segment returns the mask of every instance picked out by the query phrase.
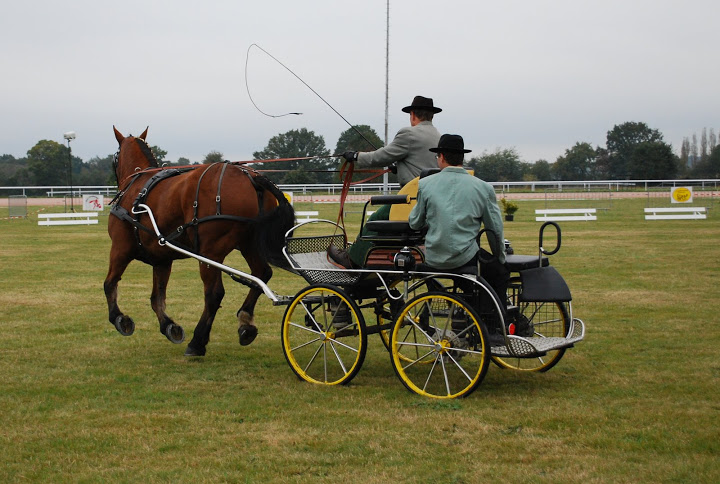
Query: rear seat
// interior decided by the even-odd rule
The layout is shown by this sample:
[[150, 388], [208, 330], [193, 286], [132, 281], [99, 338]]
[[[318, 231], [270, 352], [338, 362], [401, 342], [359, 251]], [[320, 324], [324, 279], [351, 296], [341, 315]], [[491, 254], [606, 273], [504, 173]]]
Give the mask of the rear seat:
[[[539, 261], [538, 256], [526, 255], [513, 255], [506, 255], [506, 266], [510, 272], [518, 272], [520, 271], [539, 267]], [[542, 266], [545, 267], [549, 265], [549, 258], [542, 256]]]

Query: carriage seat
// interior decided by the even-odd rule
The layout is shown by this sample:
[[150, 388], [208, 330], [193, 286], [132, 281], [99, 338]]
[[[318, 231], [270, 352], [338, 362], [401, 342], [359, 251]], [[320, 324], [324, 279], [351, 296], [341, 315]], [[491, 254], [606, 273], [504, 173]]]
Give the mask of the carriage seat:
[[[538, 260], [538, 256], [528, 255], [513, 255], [506, 255], [506, 268], [511, 272], [518, 272], [539, 267]], [[542, 267], [545, 267], [549, 265], [549, 261], [547, 257], [543, 256], [542, 259]]]
[[418, 230], [411, 229], [408, 221], [384, 220], [371, 220], [366, 222], [364, 226], [369, 230], [377, 233], [372, 235], [365, 234], [361, 236], [362, 239], [386, 243], [408, 245], [418, 245], [422, 243], [426, 231], [424, 229]]
[[426, 168], [421, 171], [419, 177], [421, 179], [431, 175], [441, 172], [440, 168]]

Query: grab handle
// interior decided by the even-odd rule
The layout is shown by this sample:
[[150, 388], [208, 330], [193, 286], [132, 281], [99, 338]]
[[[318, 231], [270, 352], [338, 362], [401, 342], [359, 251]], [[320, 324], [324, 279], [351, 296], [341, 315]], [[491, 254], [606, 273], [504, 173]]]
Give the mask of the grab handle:
[[[480, 264], [489, 264], [494, 262], [498, 260], [498, 256], [492, 253], [492, 246], [489, 252], [491, 255], [491, 257], [485, 260], [482, 256], [482, 251], [478, 251], [478, 260]], [[479, 248], [481, 245], [481, 239], [483, 234], [488, 233], [495, 237], [495, 232], [484, 228], [481, 229], [476, 238], [477, 243]], [[488, 241], [489, 243], [489, 234], [488, 237]]]
[[[548, 221], [543, 224], [540, 229], [539, 234], [539, 255], [540, 265], [542, 265], [542, 255], [553, 255], [559, 251], [561, 246], [561, 230], [558, 224], [552, 221]], [[556, 231], [556, 247], [552, 251], [548, 251], [544, 249], [543, 244], [543, 240], [544, 230], [548, 225], [552, 225]]]
[[402, 204], [406, 204], [410, 203], [410, 195], [377, 195], [370, 198], [370, 205], [383, 205]]

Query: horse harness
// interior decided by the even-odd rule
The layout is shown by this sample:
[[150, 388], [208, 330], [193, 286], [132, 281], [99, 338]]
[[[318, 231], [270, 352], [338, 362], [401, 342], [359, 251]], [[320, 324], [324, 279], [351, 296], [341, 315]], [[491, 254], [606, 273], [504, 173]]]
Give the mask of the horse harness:
[[[170, 234], [158, 237], [169, 241], [173, 241], [185, 234], [188, 228], [195, 227], [201, 223], [217, 220], [226, 220], [247, 223], [256, 222], [256, 218], [222, 214], [221, 209], [221, 192], [222, 184], [229, 162], [225, 161], [211, 164], [203, 172], [200, 177], [196, 188], [195, 199], [193, 203], [193, 218], [188, 222], [178, 227]], [[139, 218], [120, 205], [129, 188], [143, 175], [158, 169], [153, 168], [139, 171], [130, 176], [130, 180], [127, 186], [116, 195], [111, 202], [112, 208], [110, 213], [133, 226], [137, 244], [142, 247], [139, 233], [140, 229], [156, 237], [155, 231], [139, 222]], [[199, 199], [201, 183], [204, 177], [212, 167], [222, 163], [218, 184], [217, 193], [215, 199], [216, 211], [214, 215], [198, 218]], [[137, 211], [139, 205], [145, 203], [151, 190], [164, 180], [192, 171], [199, 167], [162, 169], [157, 171], [147, 180], [133, 202], [133, 212]], [[245, 167], [235, 165], [242, 173], [246, 175], [256, 191], [258, 202], [258, 217], [263, 216], [264, 189], [256, 183], [251, 173], [255, 171]], [[199, 231], [195, 229], [194, 248], [182, 247], [193, 252], [199, 251]]]

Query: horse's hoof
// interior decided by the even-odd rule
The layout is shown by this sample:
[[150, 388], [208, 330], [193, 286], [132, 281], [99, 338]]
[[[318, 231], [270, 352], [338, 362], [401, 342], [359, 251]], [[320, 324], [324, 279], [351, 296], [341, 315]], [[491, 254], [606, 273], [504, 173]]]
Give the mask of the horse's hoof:
[[133, 334], [135, 329], [135, 324], [133, 320], [129, 317], [125, 315], [119, 315], [113, 323], [116, 329], [121, 335], [125, 336], [129, 336]]
[[199, 350], [196, 349], [190, 346], [188, 346], [184, 354], [184, 356], [193, 357], [200, 357], [205, 356], [205, 349]]
[[175, 323], [170, 323], [165, 329], [164, 333], [168, 340], [175, 344], [181, 344], [185, 339], [185, 333], [183, 328]]
[[256, 326], [248, 325], [244, 325], [239, 327], [238, 331], [239, 337], [239, 343], [244, 346], [251, 344], [255, 339], [257, 337], [258, 331]]

